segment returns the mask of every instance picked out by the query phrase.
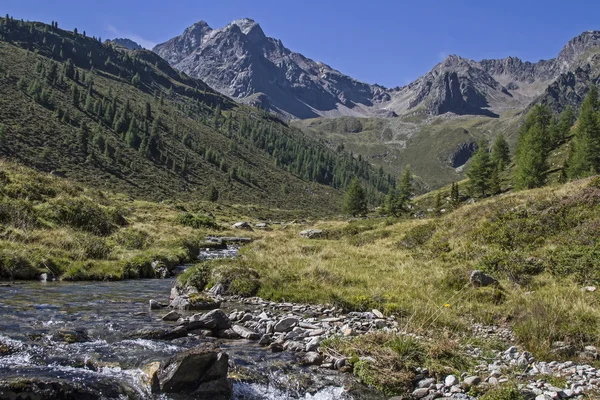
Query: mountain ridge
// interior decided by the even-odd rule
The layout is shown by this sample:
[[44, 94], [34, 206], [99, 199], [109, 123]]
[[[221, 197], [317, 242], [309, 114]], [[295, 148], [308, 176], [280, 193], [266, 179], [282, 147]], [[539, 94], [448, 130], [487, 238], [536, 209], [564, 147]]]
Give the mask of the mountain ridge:
[[600, 31], [587, 31], [569, 41], [555, 58], [534, 63], [510, 56], [502, 59], [476, 61], [452, 55], [435, 65], [430, 71], [409, 84], [391, 89], [375, 84], [364, 83], [340, 72], [328, 65], [286, 48], [280, 40], [266, 36], [260, 25], [251, 18], [243, 18], [232, 22], [220, 29], [212, 29], [206, 21], [200, 21], [187, 28], [183, 34], [156, 46], [153, 50], [177, 69], [203, 80], [216, 90], [241, 102], [256, 105], [290, 118], [336, 117], [341, 116], [389, 117], [419, 113], [437, 115], [449, 112], [461, 115], [484, 115], [494, 117], [503, 112], [526, 107], [545, 91], [561, 74], [567, 73], [588, 49], [600, 46]]

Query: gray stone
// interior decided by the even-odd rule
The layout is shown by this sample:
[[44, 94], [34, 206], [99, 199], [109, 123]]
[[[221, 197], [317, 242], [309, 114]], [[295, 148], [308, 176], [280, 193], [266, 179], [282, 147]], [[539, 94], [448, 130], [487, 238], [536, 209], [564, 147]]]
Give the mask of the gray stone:
[[261, 335], [249, 329], [239, 325], [232, 325], [232, 330], [238, 334], [241, 337], [245, 339], [252, 340], [259, 340], [261, 337]]
[[477, 385], [481, 382], [481, 378], [478, 376], [471, 376], [467, 377], [463, 380], [462, 385], [465, 388], [470, 388]]
[[472, 285], [478, 287], [482, 287], [494, 285], [498, 285], [498, 281], [494, 278], [478, 270], [476, 270], [471, 273], [470, 277], [470, 281]]
[[252, 231], [253, 230], [251, 226], [248, 222], [238, 222], [232, 225], [233, 230], [234, 229], [239, 229], [243, 230]]
[[186, 326], [187, 326], [188, 330], [201, 329], [223, 330], [228, 329], [232, 327], [232, 323], [228, 316], [221, 310], [217, 309], [218, 310], [213, 310], [205, 314], [196, 314], [191, 317], [190, 318]]
[[429, 391], [429, 389], [427, 388], [418, 388], [412, 392], [412, 395], [416, 398], [420, 399], [423, 398], [428, 395]]
[[300, 231], [300, 236], [303, 238], [312, 239], [316, 239], [321, 238], [325, 235], [323, 230], [312, 229], [308, 229], [301, 232]]
[[171, 311], [162, 318], [163, 321], [174, 322], [180, 319], [182, 315], [175, 311]]
[[458, 378], [454, 375], [449, 375], [445, 378], [444, 383], [444, 385], [447, 387], [451, 387], [457, 385], [459, 382]]
[[281, 320], [276, 323], [274, 327], [274, 331], [277, 332], [288, 332], [292, 330], [298, 323], [299, 321], [297, 318], [293, 317], [289, 317]]

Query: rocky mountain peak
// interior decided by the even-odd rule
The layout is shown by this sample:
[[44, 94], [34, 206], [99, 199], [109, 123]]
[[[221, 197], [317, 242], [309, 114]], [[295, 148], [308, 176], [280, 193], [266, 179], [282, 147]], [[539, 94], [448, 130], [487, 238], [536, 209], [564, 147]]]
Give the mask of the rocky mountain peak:
[[112, 43], [130, 50], [142, 50], [143, 48], [142, 46], [132, 40], [131, 40], [127, 38], [116, 38], [114, 39], [105, 41], [108, 43]]
[[569, 41], [561, 51], [556, 59], [558, 68], [560, 73], [564, 73], [571, 68], [573, 64], [579, 60], [583, 56], [591, 49], [600, 47], [600, 31], [587, 31]]

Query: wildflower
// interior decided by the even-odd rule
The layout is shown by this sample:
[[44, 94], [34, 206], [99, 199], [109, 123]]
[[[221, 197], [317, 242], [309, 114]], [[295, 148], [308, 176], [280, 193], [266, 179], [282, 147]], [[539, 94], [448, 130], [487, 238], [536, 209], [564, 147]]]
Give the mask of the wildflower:
[[447, 303], [443, 305], [445, 306], [444, 307], [448, 308], [451, 306], [449, 305], [451, 304]]

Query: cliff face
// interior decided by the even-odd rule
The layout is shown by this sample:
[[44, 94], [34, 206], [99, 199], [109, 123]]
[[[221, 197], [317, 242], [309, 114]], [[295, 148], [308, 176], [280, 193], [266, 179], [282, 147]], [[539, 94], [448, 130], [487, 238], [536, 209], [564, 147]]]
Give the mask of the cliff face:
[[[590, 57], [592, 50], [600, 47], [600, 32], [586, 32], [570, 41], [555, 59], [540, 61], [536, 63], [526, 62], [514, 57], [496, 60], [483, 60], [478, 62], [453, 55], [437, 65], [429, 72], [407, 86], [391, 89], [359, 82], [322, 63], [307, 58], [286, 48], [281, 41], [266, 36], [259, 24], [250, 19], [240, 19], [220, 29], [213, 29], [203, 20], [186, 29], [183, 34], [155, 47], [154, 51], [176, 68], [190, 75], [201, 79], [218, 91], [242, 102], [253, 104], [279, 113], [290, 118], [301, 118], [351, 116], [375, 116], [390, 117], [415, 113], [437, 115], [450, 112], [461, 115], [480, 115], [495, 116], [510, 109], [523, 109], [540, 96], [547, 96], [546, 92], [557, 81], [567, 81], [569, 73], [584, 78], [577, 68], [585, 69], [582, 58], [595, 63], [596, 59]], [[570, 100], [551, 95], [559, 103]]]

